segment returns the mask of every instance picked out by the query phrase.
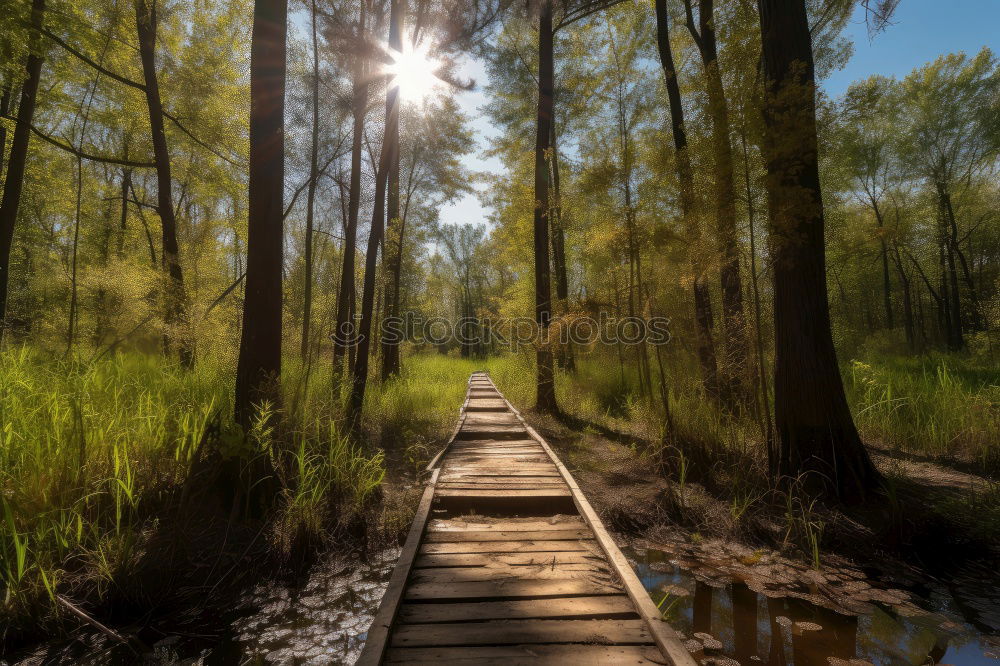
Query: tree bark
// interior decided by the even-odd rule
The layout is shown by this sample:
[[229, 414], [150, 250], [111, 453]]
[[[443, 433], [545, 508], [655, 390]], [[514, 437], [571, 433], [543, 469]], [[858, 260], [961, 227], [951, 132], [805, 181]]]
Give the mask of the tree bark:
[[[567, 315], [569, 310], [568, 295], [568, 280], [565, 251], [565, 230], [563, 224], [561, 183], [559, 165], [558, 140], [555, 117], [552, 121], [551, 154], [552, 196], [552, 243], [553, 265], [555, 272], [556, 293], [560, 306], [560, 315]], [[571, 341], [565, 345], [560, 355], [560, 362], [569, 372], [575, 372], [575, 359]]]
[[312, 304], [313, 278], [313, 247], [315, 200], [318, 182], [319, 116], [319, 61], [317, 28], [316, 23], [317, 15], [316, 0], [311, 1], [311, 34], [313, 63], [312, 98], [312, 125], [310, 155], [310, 174], [307, 195], [306, 222], [304, 256], [304, 273], [303, 314], [300, 348], [300, 355], [303, 360], [307, 359], [309, 351]]
[[685, 0], [688, 28], [698, 48], [705, 73], [709, 115], [712, 121], [712, 145], [715, 175], [715, 196], [717, 232], [717, 250], [719, 254], [722, 301], [722, 317], [725, 352], [720, 370], [724, 387], [729, 399], [747, 403], [749, 396], [749, 359], [750, 353], [744, 313], [736, 223], [735, 180], [727, 102], [717, 55], [717, 43], [714, 24], [714, 0], [699, 0], [698, 27], [694, 22], [691, 0]]
[[[376, 176], [374, 205], [366, 258], [361, 307], [361, 317], [357, 340], [356, 357], [352, 371], [352, 380], [347, 412], [351, 429], [357, 432], [361, 424], [361, 417], [368, 376], [370, 349], [373, 332], [374, 306], [378, 261], [378, 251], [383, 239], [385, 221], [388, 173], [396, 160], [397, 145], [387, 138], [383, 138]], [[386, 98], [386, 131], [398, 121], [399, 106], [398, 101], [399, 87], [388, 87]]]
[[814, 70], [811, 39], [804, 0], [758, 0], [766, 87], [764, 107], [765, 130], [764, 135], [773, 271], [775, 342], [775, 422], [779, 443], [779, 471], [786, 478], [805, 478], [807, 485], [846, 502], [861, 500], [882, 481], [857, 433], [846, 399], [831, 333], [825, 269], [824, 218], [818, 168]]
[[179, 331], [173, 334], [179, 338], [178, 354], [183, 367], [190, 368], [195, 363], [188, 318], [188, 307], [179, 255], [176, 218], [173, 204], [170, 157], [164, 129], [164, 118], [155, 60], [157, 25], [156, 0], [135, 0], [135, 11], [140, 57], [142, 65], [157, 180], [157, 212], [161, 222], [162, 241], [161, 259], [166, 276], [165, 293], [165, 320], [168, 326], [178, 327]]
[[29, 53], [25, 62], [26, 78], [22, 88], [7, 166], [7, 170], [2, 199], [0, 199], [0, 342], [2, 342], [7, 320], [8, 287], [10, 276], [10, 258], [21, 195], [23, 188], [29, 142], [43, 60], [43, 56], [38, 52], [39, 44], [37, 29], [41, 27], [45, 8], [45, 0], [33, 0], [31, 15], [32, 30], [29, 39]]
[[[363, 138], [369, 85], [363, 58], [359, 56], [355, 59], [353, 77], [353, 128], [347, 222], [344, 235], [342, 271], [338, 296], [336, 321], [333, 339], [333, 354], [334, 388], [338, 391], [343, 369], [343, 358], [347, 350], [353, 350], [354, 327], [355, 269], [357, 227], [360, 207]], [[361, 44], [365, 38], [365, 3], [361, 2], [358, 40]], [[353, 358], [349, 365], [353, 368], [354, 362]]]
[[554, 382], [553, 357], [549, 336], [549, 327], [551, 320], [551, 282], [549, 248], [549, 212], [550, 208], [549, 191], [548, 163], [553, 112], [554, 64], [554, 41], [552, 0], [542, 0], [539, 11], [539, 64], [534, 188], [535, 194], [534, 215], [535, 315], [538, 332], [536, 347], [537, 384], [536, 405], [538, 410], [549, 413], [558, 413]]
[[248, 236], [245, 298], [235, 394], [236, 421], [246, 429], [250, 426], [262, 403], [266, 400], [276, 411], [281, 405], [280, 387], [282, 327], [283, 197], [284, 165], [284, 136], [283, 131], [286, 58], [287, 0], [255, 0], [251, 47], [250, 84], [251, 90]]
[[[391, 116], [391, 126], [387, 118], [386, 133], [383, 141], [391, 142], [393, 157], [387, 178], [387, 229], [383, 252], [386, 271], [384, 303], [386, 318], [394, 318], [399, 316], [399, 295], [402, 257], [401, 253], [403, 228], [400, 213], [400, 183], [399, 110]], [[383, 336], [381, 345], [382, 355], [382, 379], [385, 380], [400, 373], [400, 341], [392, 336]], [[389, 36], [388, 43], [389, 47], [398, 53], [402, 51], [403, 12], [404, 8], [401, 0], [390, 0]], [[397, 93], [397, 107], [399, 102]]]
[[873, 197], [871, 202], [876, 218], [878, 228], [880, 245], [880, 256], [882, 268], [883, 298], [883, 305], [886, 317], [886, 328], [890, 330], [894, 328], [894, 320], [891, 297], [891, 283], [889, 269], [888, 244], [883, 234], [884, 230], [884, 221], [882, 213], [877, 201]]
[[[675, 146], [677, 171], [680, 185], [680, 208], [689, 242], [696, 251], [701, 241], [700, 227], [694, 209], [694, 193], [693, 172], [688, 151], [684, 117], [679, 88], [669, 37], [669, 19], [665, 0], [655, 0], [657, 41], [661, 64], [664, 73], [670, 109], [672, 132]], [[695, 252], [691, 252], [690, 269], [693, 283], [695, 335], [703, 388], [709, 396], [718, 396], [717, 364], [714, 344], [712, 314], [710, 293], [702, 275]]]

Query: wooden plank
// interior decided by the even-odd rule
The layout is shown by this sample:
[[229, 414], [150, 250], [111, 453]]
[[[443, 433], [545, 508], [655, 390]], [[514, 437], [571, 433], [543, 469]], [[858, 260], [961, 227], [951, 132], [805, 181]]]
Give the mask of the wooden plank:
[[553, 465], [548, 468], [539, 470], [497, 470], [494, 474], [481, 467], [473, 468], [450, 468], [446, 467], [442, 469], [442, 474], [446, 476], [455, 475], [459, 475], [473, 477], [509, 477], [513, 476], [522, 477], [552, 477], [561, 478], [557, 469]]
[[446, 478], [442, 479], [439, 484], [444, 483], [470, 485], [475, 485], [479, 487], [489, 487], [495, 485], [515, 484], [528, 485], [551, 485], [566, 488], [566, 484], [559, 477], [547, 476], [511, 476], [489, 475], [448, 474]]
[[602, 557], [587, 551], [558, 551], [554, 552], [534, 553], [451, 553], [429, 554], [418, 556], [413, 565], [413, 569], [425, 568], [476, 566], [517, 566], [543, 564], [566, 564], [596, 562], [602, 561]]
[[413, 523], [390, 578], [387, 589], [380, 603], [379, 608], [367, 633], [365, 645], [357, 663], [361, 666], [374, 666], [381, 663], [396, 614], [406, 589], [411, 566], [421, 545], [421, 537], [428, 519], [433, 501], [437, 471], [432, 476], [419, 502]]
[[435, 519], [429, 522], [427, 527], [428, 531], [532, 531], [545, 530], [588, 529], [587, 524], [576, 516], [559, 516], [552, 519], [530, 519], [524, 520], [514, 519], [478, 520], [474, 517], [463, 518]]
[[593, 534], [589, 528], [571, 528], [556, 530], [492, 531], [487, 530], [451, 531], [430, 531], [425, 534], [424, 543], [492, 541], [568, 540], [587, 539], [593, 538]]
[[487, 490], [472, 488], [466, 489], [439, 489], [436, 494], [437, 497], [459, 497], [470, 498], [474, 497], [489, 498], [505, 497], [510, 498], [519, 497], [571, 497], [573, 493], [567, 488], [542, 488], [526, 490]]
[[572, 497], [573, 493], [567, 488], [537, 488], [525, 490], [485, 490], [474, 488], [462, 488], [458, 489], [445, 488], [437, 490], [436, 497], [459, 497], [472, 498], [477, 497], [488, 498], [507, 497], [511, 498], [518, 497]]
[[525, 663], [565, 666], [614, 666], [642, 664], [665, 664], [663, 658], [654, 646], [543, 645], [513, 645], [507, 646], [424, 648], [390, 648], [387, 654], [387, 663], [404, 663], [422, 666], [440, 666], [444, 664], [476, 664], [480, 666], [508, 666]]
[[405, 599], [416, 600], [475, 599], [479, 600], [513, 598], [539, 598], [577, 595], [586, 596], [622, 593], [621, 588], [607, 583], [584, 580], [558, 580], [473, 581], [452, 583], [445, 585], [438, 583], [417, 583], [406, 586]]
[[569, 540], [548, 540], [544, 539], [528, 540], [517, 540], [508, 541], [450, 542], [422, 543], [419, 553], [424, 554], [451, 553], [514, 553], [583, 551], [595, 553], [601, 552], [595, 541], [589, 539]]
[[410, 584], [429, 583], [451, 584], [475, 581], [571, 580], [586, 580], [611, 584], [610, 571], [607, 567], [585, 562], [584, 564], [564, 564], [556, 566], [543, 564], [533, 566], [493, 567], [453, 567], [429, 569], [413, 569], [411, 573]]
[[[442, 490], [455, 491], [475, 491], [487, 489], [491, 491], [510, 490], [515, 491], [544, 490], [557, 489], [561, 490], [565, 489], [567, 493], [558, 493], [565, 496], [568, 492], [563, 483], [535, 483], [527, 484], [523, 483], [505, 484], [499, 484], [495, 483], [485, 487], [481, 484], [467, 482], [463, 483], [459, 482], [451, 482], [449, 483], [438, 483], [438, 490], [439, 494]], [[520, 496], [516, 493], [509, 496]], [[441, 496], [449, 496], [447, 493]], [[470, 493], [473, 494], [482, 494], [480, 493]]]
[[467, 623], [449, 623], [410, 625], [406, 624], [398, 626], [391, 638], [391, 646], [396, 647], [487, 645], [543, 643], [588, 643], [624, 645], [652, 644], [649, 632], [641, 620], [503, 620]]
[[398, 621], [407, 624], [420, 624], [444, 622], [477, 621], [496, 619], [570, 618], [583, 616], [592, 619], [605, 618], [637, 618], [634, 607], [625, 594], [609, 596], [604, 596], [517, 600], [493, 602], [475, 602], [469, 603], [457, 602], [437, 604], [433, 603], [403, 604], [399, 612]]

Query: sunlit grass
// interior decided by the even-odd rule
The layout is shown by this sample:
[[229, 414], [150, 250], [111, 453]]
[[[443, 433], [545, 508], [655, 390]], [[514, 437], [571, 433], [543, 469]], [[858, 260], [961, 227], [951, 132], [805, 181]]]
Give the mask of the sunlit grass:
[[846, 386], [856, 422], [864, 439], [890, 448], [936, 456], [952, 457], [977, 464], [987, 471], [1000, 470], [1000, 371], [986, 363], [955, 356], [933, 355], [913, 358], [892, 357], [877, 360], [853, 361], [846, 373]]

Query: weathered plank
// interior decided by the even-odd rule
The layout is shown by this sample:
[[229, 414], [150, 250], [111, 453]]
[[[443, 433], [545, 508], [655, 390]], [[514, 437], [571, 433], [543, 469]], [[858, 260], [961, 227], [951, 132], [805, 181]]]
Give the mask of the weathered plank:
[[630, 664], [668, 664], [654, 646], [603, 646], [574, 644], [570, 645], [526, 645], [426, 648], [390, 648], [387, 653], [387, 662], [439, 666], [443, 664], [476, 664], [480, 666], [507, 666], [524, 663], [566, 666], [616, 666]]
[[562, 579], [558, 580], [470, 581], [450, 583], [446, 586], [439, 583], [419, 583], [408, 585], [405, 592], [405, 599], [416, 600], [475, 599], [481, 600], [513, 598], [541, 598], [577, 595], [583, 596], [621, 593], [621, 589], [615, 585], [587, 580]]
[[637, 618], [634, 607], [626, 595], [579, 597], [479, 602], [465, 602], [404, 604], [399, 610], [398, 622], [409, 624], [489, 620], [496, 619], [567, 618], [608, 619], [617, 618], [624, 619]]
[[603, 561], [603, 558], [587, 551], [554, 551], [556, 552], [496, 553], [447, 553], [420, 555], [413, 564], [414, 569], [422, 568], [485, 566], [497, 566], [556, 565], [595, 562]]
[[537, 497], [572, 497], [571, 491], [563, 486], [555, 488], [542, 488], [522, 490], [511, 489], [501, 490], [478, 489], [474, 488], [464, 489], [440, 489], [435, 493], [436, 497], [491, 498], [514, 498]]
[[641, 620], [504, 620], [464, 623], [450, 623], [411, 625], [405, 624], [398, 626], [390, 638], [392, 647], [425, 646], [493, 645], [537, 643], [587, 643], [625, 645], [652, 644], [651, 636]]
[[548, 540], [544, 539], [530, 540], [522, 540], [518, 539], [507, 541], [478, 541], [474, 542], [466, 541], [452, 542], [422, 543], [420, 550], [420, 554], [445, 553], [507, 553], [584, 551], [591, 552], [601, 552], [595, 541], [586, 539], [572, 540]]
[[468, 531], [522, 531], [545, 530], [584, 529], [588, 526], [577, 516], [556, 516], [550, 519], [512, 519], [478, 520], [474, 517], [431, 520], [426, 527], [430, 531], [449, 531], [453, 530]]
[[589, 580], [602, 583], [611, 583], [610, 571], [605, 566], [590, 564], [564, 564], [557, 566], [541, 564], [533, 566], [491, 567], [473, 567], [425, 569], [414, 569], [411, 573], [410, 584], [436, 582], [449, 585], [458, 582], [489, 581], [554, 580]]

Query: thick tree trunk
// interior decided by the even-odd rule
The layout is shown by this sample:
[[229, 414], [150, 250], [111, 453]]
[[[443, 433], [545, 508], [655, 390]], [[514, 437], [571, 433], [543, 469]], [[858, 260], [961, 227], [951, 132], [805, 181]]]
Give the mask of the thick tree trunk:
[[250, 426], [260, 405], [266, 400], [276, 410], [281, 406], [280, 387], [282, 328], [283, 196], [284, 166], [284, 136], [283, 132], [286, 58], [287, 0], [255, 0], [251, 48], [250, 84], [251, 88], [248, 239], [245, 297], [235, 396], [236, 420], [245, 428]]
[[[361, 306], [361, 315], [355, 360], [352, 370], [352, 380], [347, 412], [351, 429], [357, 431], [361, 424], [361, 417], [368, 376], [371, 341], [373, 334], [376, 283], [378, 263], [378, 251], [383, 239], [385, 219], [388, 173], [397, 158], [396, 153], [398, 146], [386, 138], [382, 143], [376, 177], [374, 206], [366, 256]], [[399, 86], [387, 89], [385, 130], [398, 123], [399, 106], [398, 101]]]
[[736, 222], [735, 180], [727, 102], [717, 55], [717, 44], [714, 23], [714, 0], [700, 0], [698, 26], [694, 25], [693, 13], [690, 7], [691, 0], [684, 0], [688, 11], [688, 27], [698, 47], [705, 73], [709, 115], [712, 121], [712, 142], [715, 176], [715, 196], [717, 232], [717, 248], [720, 258], [720, 271], [722, 302], [722, 317], [725, 352], [720, 370], [728, 398], [747, 403], [749, 396], [749, 359], [750, 353], [744, 313]]
[[164, 116], [159, 90], [155, 59], [157, 20], [155, 0], [135, 0], [135, 10], [140, 57], [142, 65], [157, 180], [157, 212], [161, 220], [162, 242], [161, 260], [166, 274], [165, 289], [165, 320], [167, 325], [178, 328], [170, 335], [179, 338], [178, 352], [182, 365], [189, 368], [195, 364], [188, 319], [188, 307], [179, 255], [176, 219], [172, 198], [171, 164], [164, 128]]
[[310, 339], [313, 281], [313, 248], [315, 200], [318, 181], [319, 108], [319, 61], [316, 19], [316, 1], [311, 1], [311, 34], [313, 63], [312, 98], [312, 122], [309, 182], [307, 192], [307, 201], [304, 258], [304, 273], [303, 316], [300, 349], [300, 356], [304, 361], [308, 356]]
[[779, 470], [784, 477], [795, 478], [805, 474], [807, 484], [841, 500], [854, 501], [865, 497], [882, 480], [860, 439], [848, 407], [832, 339], [825, 274], [824, 219], [818, 167], [813, 54], [804, 0], [758, 0], [766, 90], [764, 107], [765, 129], [764, 137], [773, 271], [775, 342], [775, 422], [780, 446]]
[[[344, 238], [342, 270], [338, 296], [335, 328], [333, 338], [333, 373], [335, 390], [339, 390], [345, 352], [349, 350], [352, 357], [349, 363], [352, 369], [354, 365], [355, 265], [357, 226], [361, 199], [362, 152], [368, 91], [368, 81], [363, 59], [359, 56], [355, 61], [353, 77], [353, 127], [347, 223], [344, 232]], [[365, 3], [361, 3], [358, 38], [359, 44], [365, 37]]]
[[672, 130], [676, 152], [676, 162], [680, 187], [680, 203], [689, 242], [692, 247], [690, 268], [693, 285], [696, 343], [703, 388], [709, 396], [718, 396], [717, 364], [713, 336], [713, 325], [710, 293], [703, 277], [696, 255], [701, 243], [700, 226], [694, 211], [694, 192], [693, 173], [689, 156], [679, 87], [669, 37], [669, 27], [666, 0], [655, 0], [657, 36], [657, 42], [669, 100]]
[[[30, 136], [30, 128], [34, 114], [43, 58], [38, 52], [37, 30], [32, 30], [29, 40], [30, 48], [25, 64], [26, 78], [22, 88], [7, 166], [7, 170], [2, 199], [0, 199], [0, 342], [2, 342], [7, 320], [8, 287], [10, 276], [10, 258], [24, 179]], [[32, 0], [31, 23], [33, 28], [41, 28], [45, 5], [45, 0]]]
[[[384, 245], [384, 262], [386, 271], [384, 303], [386, 318], [395, 318], [399, 316], [399, 296], [402, 256], [401, 252], [403, 227], [400, 215], [400, 161], [399, 138], [399, 111], [391, 115], [391, 125], [387, 122], [384, 141], [391, 142], [393, 157], [387, 178], [387, 218], [386, 241]], [[382, 379], [385, 380], [400, 373], [400, 340], [390, 335], [382, 336]], [[399, 53], [402, 49], [403, 14], [404, 8], [401, 0], [390, 0], [389, 47]]]
[[535, 190], [534, 232], [535, 286], [535, 317], [538, 330], [538, 339], [536, 343], [537, 387], [536, 406], [540, 411], [554, 413], [558, 411], [554, 382], [553, 357], [549, 336], [549, 327], [551, 319], [551, 283], [549, 249], [549, 211], [548, 152], [550, 145], [553, 110], [554, 65], [552, 0], [542, 0], [539, 17], [539, 64], [534, 186]]

